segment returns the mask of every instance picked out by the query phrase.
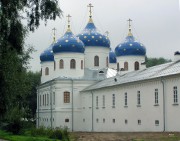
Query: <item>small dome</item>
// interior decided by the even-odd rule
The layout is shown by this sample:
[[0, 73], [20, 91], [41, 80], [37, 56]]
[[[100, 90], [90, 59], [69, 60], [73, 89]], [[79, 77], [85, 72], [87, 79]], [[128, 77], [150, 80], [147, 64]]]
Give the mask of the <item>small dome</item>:
[[56, 53], [67, 52], [71, 52], [84, 53], [84, 45], [82, 41], [80, 40], [75, 36], [74, 35], [69, 29], [57, 42], [57, 43], [54, 44], [53, 48], [53, 52]]
[[99, 33], [97, 30], [97, 29], [94, 24], [91, 18], [90, 19], [90, 20], [84, 29], [81, 33], [76, 36], [79, 37], [80, 40], [83, 41], [84, 45], [87, 46], [94, 46], [105, 47], [109, 48], [110, 46], [110, 41], [108, 37]]
[[115, 53], [112, 51], [110, 51], [109, 54], [109, 63], [117, 63], [117, 61]]
[[41, 62], [54, 61], [54, 57], [53, 53], [52, 48], [54, 44], [51, 44], [50, 47], [49, 47], [45, 50], [43, 50], [45, 51], [41, 53], [40, 58]]
[[146, 53], [146, 49], [143, 44], [140, 43], [136, 41], [134, 37], [132, 35], [128, 35], [123, 43], [121, 43], [115, 48], [115, 52], [116, 56], [131, 56], [129, 55], [136, 56], [144, 56]]

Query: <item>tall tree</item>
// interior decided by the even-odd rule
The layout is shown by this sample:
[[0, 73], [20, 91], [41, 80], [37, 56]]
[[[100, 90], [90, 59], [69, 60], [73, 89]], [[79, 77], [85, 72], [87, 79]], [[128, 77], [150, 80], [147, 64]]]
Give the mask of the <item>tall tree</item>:
[[[32, 50], [30, 47], [27, 52], [24, 49], [25, 44], [24, 43], [25, 38], [29, 31], [34, 31], [40, 24], [40, 20], [44, 20], [46, 24], [49, 19], [54, 21], [57, 17], [61, 17], [62, 12], [58, 6], [58, 0], [0, 0], [0, 119], [2, 120], [7, 118], [12, 120], [15, 119], [14, 113], [19, 113], [16, 111], [22, 112], [25, 107], [24, 102], [26, 99], [25, 95], [27, 94], [31, 87], [29, 86], [31, 85], [27, 79], [26, 70], [29, 58], [30, 58], [29, 54]], [[22, 20], [27, 20], [27, 25], [22, 25]]]

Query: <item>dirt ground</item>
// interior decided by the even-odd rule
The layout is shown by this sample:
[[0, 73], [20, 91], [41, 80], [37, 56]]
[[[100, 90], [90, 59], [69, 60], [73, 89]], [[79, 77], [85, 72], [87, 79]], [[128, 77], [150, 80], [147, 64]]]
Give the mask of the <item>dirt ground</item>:
[[71, 134], [74, 139], [74, 141], [180, 141], [180, 133], [171, 133], [165, 132], [157, 133], [153, 132], [149, 133], [135, 133], [137, 132], [129, 133], [125, 133], [121, 132], [115, 133], [99, 133], [81, 132], [73, 132], [75, 133], [71, 133]]

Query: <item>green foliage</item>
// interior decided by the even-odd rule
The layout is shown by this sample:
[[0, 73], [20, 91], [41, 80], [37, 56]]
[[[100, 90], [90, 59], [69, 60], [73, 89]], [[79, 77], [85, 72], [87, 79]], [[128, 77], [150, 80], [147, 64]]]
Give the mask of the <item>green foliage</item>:
[[42, 127], [38, 127], [40, 128], [33, 128], [31, 131], [31, 135], [34, 136], [44, 136], [54, 139], [58, 139], [64, 141], [70, 141], [70, 136], [68, 130], [67, 132], [67, 128], [57, 128], [53, 129]]
[[46, 137], [34, 137], [30, 136], [18, 135], [14, 135], [10, 133], [0, 130], [0, 138], [12, 141], [59, 141], [55, 139], [50, 139]]
[[[26, 52], [24, 49], [25, 47], [24, 40], [27, 35], [29, 30], [34, 31], [40, 24], [40, 20], [44, 20], [46, 23], [48, 19], [54, 20], [58, 17], [60, 17], [62, 12], [58, 6], [58, 0], [0, 0], [0, 81], [0, 122], [5, 121], [16, 127], [17, 131], [12, 132], [17, 133], [21, 130], [19, 129], [21, 122], [22, 118], [27, 119], [35, 119], [36, 99], [36, 87], [39, 83], [40, 77], [39, 73], [35, 73], [29, 72], [27, 74], [27, 69], [30, 57], [30, 53], [33, 53], [33, 48], [29, 47]], [[22, 20], [27, 21], [27, 25], [22, 25]]]
[[170, 62], [172, 61], [161, 57], [159, 58], [147, 58], [146, 56], [146, 66], [147, 68], [150, 67], [162, 64], [169, 62]]

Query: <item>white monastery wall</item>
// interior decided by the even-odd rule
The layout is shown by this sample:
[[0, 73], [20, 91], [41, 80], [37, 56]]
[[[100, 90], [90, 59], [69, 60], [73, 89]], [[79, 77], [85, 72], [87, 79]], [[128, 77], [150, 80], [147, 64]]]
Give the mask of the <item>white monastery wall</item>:
[[[84, 54], [80, 53], [57, 53], [59, 54], [54, 54], [54, 56], [56, 64], [55, 76], [58, 77], [68, 77], [75, 78], [84, 76]], [[70, 63], [71, 59], [75, 59], [76, 63], [76, 68], [74, 69], [70, 69]], [[64, 68], [62, 69], [60, 69], [59, 65], [59, 61], [62, 59], [64, 62]], [[83, 62], [83, 69], [81, 69], [81, 59]]]
[[[108, 62], [109, 60], [109, 53], [110, 49], [109, 48], [101, 47], [85, 47], [85, 68], [95, 68], [100, 69], [107, 68], [106, 61], [107, 56], [108, 58]], [[94, 66], [94, 58], [95, 56], [99, 56], [99, 66]]]

